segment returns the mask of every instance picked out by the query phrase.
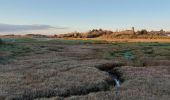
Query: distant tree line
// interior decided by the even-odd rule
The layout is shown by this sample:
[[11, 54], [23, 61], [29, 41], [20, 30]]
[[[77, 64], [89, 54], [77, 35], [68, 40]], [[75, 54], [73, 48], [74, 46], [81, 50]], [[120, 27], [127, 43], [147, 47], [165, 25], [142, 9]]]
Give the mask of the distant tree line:
[[105, 30], [99, 29], [94, 29], [92, 30], [88, 31], [90, 32], [85, 33], [85, 37], [88, 38], [93, 38], [98, 37], [103, 35], [112, 34], [114, 32]]
[[140, 30], [135, 32], [134, 29], [134, 27], [132, 30], [128, 30], [117, 32], [110, 31], [108, 30], [98, 29], [94, 29], [87, 32], [82, 33], [76, 32], [65, 34], [56, 35], [53, 37], [60, 38], [93, 38], [102, 37], [103, 39], [103, 37], [107, 38], [105, 37], [110, 38], [116, 38], [114, 37], [119, 38], [119, 37], [122, 38], [126, 37], [129, 38], [136, 38], [140, 37], [139, 38], [143, 37], [146, 38], [151, 36], [154, 37], [158, 37], [160, 38], [162, 36], [166, 36], [166, 32], [164, 30], [156, 31], [147, 31], [146, 29]]
[[65, 34], [55, 35], [55, 37], [57, 37], [61, 38], [65, 37], [68, 38], [66, 37], [77, 38], [94, 38], [102, 36], [102, 35], [111, 34], [114, 32], [110, 31], [99, 29], [94, 29], [87, 32], [83, 33], [76, 32]]

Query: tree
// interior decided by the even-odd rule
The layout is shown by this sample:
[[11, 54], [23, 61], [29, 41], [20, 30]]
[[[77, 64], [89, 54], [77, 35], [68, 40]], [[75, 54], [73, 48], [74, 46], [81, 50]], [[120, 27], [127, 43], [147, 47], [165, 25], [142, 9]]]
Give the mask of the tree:
[[137, 34], [142, 35], [148, 34], [148, 31], [144, 29], [140, 31], [138, 31], [140, 32]]

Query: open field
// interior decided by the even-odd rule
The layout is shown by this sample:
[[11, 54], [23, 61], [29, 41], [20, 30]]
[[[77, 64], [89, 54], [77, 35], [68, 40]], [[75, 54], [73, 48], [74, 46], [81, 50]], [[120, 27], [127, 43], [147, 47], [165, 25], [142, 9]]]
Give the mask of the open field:
[[[146, 43], [142, 42], [128, 43], [125, 40], [120, 43], [111, 43], [107, 41], [95, 40], [66, 40], [62, 39], [46, 40], [45, 41], [25, 38], [22, 39], [16, 39], [12, 42], [7, 42], [0, 44], [0, 100], [168, 100], [170, 97], [170, 43], [164, 43], [150, 42]], [[121, 82], [120, 86], [117, 86], [113, 76]]]

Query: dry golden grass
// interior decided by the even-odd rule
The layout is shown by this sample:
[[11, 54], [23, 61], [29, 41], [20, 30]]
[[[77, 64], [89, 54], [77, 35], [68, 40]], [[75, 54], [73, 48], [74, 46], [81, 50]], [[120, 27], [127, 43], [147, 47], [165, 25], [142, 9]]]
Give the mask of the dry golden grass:
[[122, 42], [131, 42], [129, 43], [138, 42], [149, 42], [147, 43], [152, 42], [165, 43], [170, 43], [170, 39], [124, 39], [110, 38], [112, 39], [108, 38], [65, 38], [63, 39], [70, 40], [94, 40], [101, 41], [114, 42], [119, 42], [117, 43]]

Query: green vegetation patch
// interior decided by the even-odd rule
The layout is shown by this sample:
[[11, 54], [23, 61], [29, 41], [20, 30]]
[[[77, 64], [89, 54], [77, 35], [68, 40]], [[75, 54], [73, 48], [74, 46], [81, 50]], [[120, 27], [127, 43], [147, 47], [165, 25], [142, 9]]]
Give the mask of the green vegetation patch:
[[15, 39], [15, 42], [20, 43], [26, 43], [39, 42], [35, 39], [31, 38], [19, 38]]
[[58, 43], [71, 44], [100, 44], [107, 43], [109, 42], [98, 40], [73, 40], [59, 39], [56, 39], [52, 40], [46, 42], [53, 43]]
[[32, 51], [30, 48], [22, 46], [18, 44], [10, 43], [4, 43], [0, 45], [0, 63], [6, 63], [9, 59], [14, 58], [18, 56], [23, 56]]
[[[170, 60], [170, 44], [168, 43], [157, 43], [155, 42], [151, 43], [147, 43], [140, 42], [136, 43], [113, 43], [112, 47], [111, 48], [113, 49], [110, 49], [108, 55], [106, 52], [105, 55], [110, 59], [117, 59], [122, 61], [128, 65], [137, 66], [145, 66], [158, 65], [157, 63], [160, 61], [160, 62], [164, 60], [165, 61]], [[164, 63], [160, 64], [160, 65], [164, 65]]]
[[143, 50], [144, 54], [153, 54], [154, 52], [153, 48], [151, 47], [145, 47], [141, 50]]
[[149, 46], [160, 47], [168, 47], [166, 46], [170, 47], [170, 43], [154, 43], [150, 44], [149, 42]]
[[133, 54], [132, 50], [124, 50], [120, 51], [116, 51], [111, 53], [111, 56], [116, 57], [122, 57], [126, 59], [133, 59], [134, 58], [134, 54]]

